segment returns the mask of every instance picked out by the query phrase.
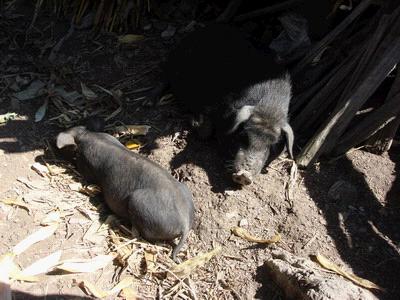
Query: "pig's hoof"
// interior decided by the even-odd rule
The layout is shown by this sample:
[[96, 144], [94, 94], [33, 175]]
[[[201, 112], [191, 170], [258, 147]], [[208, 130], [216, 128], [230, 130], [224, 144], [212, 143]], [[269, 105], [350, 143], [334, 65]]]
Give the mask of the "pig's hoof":
[[135, 238], [139, 238], [140, 236], [140, 234], [137, 228], [132, 225], [131, 230], [131, 235], [133, 239]]
[[247, 171], [240, 171], [238, 172], [233, 174], [232, 176], [232, 180], [237, 183], [241, 185], [249, 185], [252, 183], [252, 179], [251, 174]]
[[203, 126], [204, 122], [204, 116], [202, 114], [198, 114], [200, 115], [192, 116], [192, 117], [190, 121], [191, 121], [191, 126], [195, 128], [199, 128], [199, 127]]
[[182, 260], [180, 258], [176, 257], [172, 257], [172, 260], [177, 264], [183, 263], [182, 262]]
[[194, 128], [201, 139], [205, 139], [209, 138], [212, 134], [213, 128], [211, 120], [207, 117], [201, 114], [200, 114], [195, 117], [192, 117], [191, 122], [191, 126]]

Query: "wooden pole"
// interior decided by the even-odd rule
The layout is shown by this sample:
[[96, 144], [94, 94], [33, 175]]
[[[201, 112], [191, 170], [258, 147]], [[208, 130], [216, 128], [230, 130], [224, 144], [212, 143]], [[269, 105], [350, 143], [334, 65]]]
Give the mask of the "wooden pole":
[[282, 2], [282, 3], [267, 7], [247, 13], [238, 16], [234, 18], [234, 22], [242, 22], [251, 19], [255, 18], [269, 14], [274, 13], [285, 10], [300, 2], [305, 0], [287, 0], [289, 1]]
[[[335, 147], [334, 154], [339, 155], [344, 153], [366, 140], [387, 125], [392, 124], [399, 124], [397, 117], [400, 111], [400, 72], [397, 70], [397, 75], [394, 81], [384, 104], [379, 108], [373, 112], [360, 123], [345, 134], [339, 144]], [[389, 136], [391, 141], [396, 131]], [[397, 129], [395, 125], [392, 130]]]
[[219, 15], [216, 21], [218, 22], [225, 23], [230, 21], [235, 15], [237, 11], [241, 5], [243, 1], [244, 0], [231, 0], [228, 4], [224, 11]]
[[348, 16], [336, 27], [311, 49], [307, 55], [302, 59], [292, 71], [294, 75], [295, 75], [302, 71], [306, 65], [307, 65], [329, 44], [345, 29], [360, 15], [367, 9], [374, 0], [364, 0], [354, 9], [352, 13]]
[[324, 152], [329, 151], [332, 146], [343, 132], [355, 114], [387, 76], [387, 75], [394, 66], [400, 59], [400, 37], [398, 36], [392, 43], [392, 48], [387, 50], [380, 60], [379, 60], [365, 79], [355, 90], [350, 97], [346, 99], [343, 103], [340, 103], [333, 112], [329, 120], [322, 125], [314, 136], [302, 150], [296, 160], [300, 167], [307, 167], [312, 163]]

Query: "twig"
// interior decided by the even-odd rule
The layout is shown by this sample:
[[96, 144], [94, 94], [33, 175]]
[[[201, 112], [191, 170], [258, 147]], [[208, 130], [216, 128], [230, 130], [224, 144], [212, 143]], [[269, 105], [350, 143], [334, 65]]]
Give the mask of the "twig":
[[136, 238], [134, 239], [129, 240], [125, 238], [121, 236], [117, 236], [122, 239], [128, 240], [123, 246], [125, 246], [131, 244], [136, 244], [145, 247], [153, 247], [160, 251], [162, 250], [167, 251], [171, 250], [170, 249], [166, 247], [156, 245], [142, 242], [137, 241]]
[[0, 96], [8, 89], [11, 84], [12, 83], [7, 83], [5, 87], [0, 91]]
[[285, 189], [286, 200], [287, 200], [290, 206], [289, 208], [293, 211], [293, 207], [294, 203], [291, 196], [292, 189], [297, 180], [298, 170], [297, 165], [295, 161], [291, 161], [293, 162], [290, 172], [290, 178], [288, 182], [286, 182]]
[[349, 154], [355, 151], [365, 148], [365, 145], [355, 148], [353, 148], [345, 153], [342, 154], [338, 156], [331, 158], [328, 162], [328, 163], [332, 163], [342, 158], [348, 154]]
[[196, 294], [191, 287], [187, 284], [181, 279], [170, 270], [165, 267], [161, 265], [159, 265], [160, 268], [165, 271], [172, 275], [175, 279], [176, 279], [192, 293], [193, 297], [193, 299], [197, 300], [197, 298]]
[[0, 78], [7, 78], [14, 77], [20, 75], [20, 76], [23, 75], [41, 76], [45, 76], [47, 74], [43, 74], [32, 72], [21, 72], [23, 73], [7, 74], [0, 76]]
[[70, 38], [73, 33], [74, 33], [75, 27], [72, 23], [68, 31], [65, 36], [62, 37], [53, 48], [50, 53], [48, 59], [50, 62], [54, 62], [56, 58], [57, 54], [60, 50], [65, 41]]
[[267, 166], [267, 169], [270, 169], [275, 171], [282, 175], [285, 175], [283, 172], [273, 167], [269, 166]]
[[225, 289], [228, 289], [233, 295], [236, 299], [240, 300], [242, 299], [237, 291], [226, 282], [226, 281], [222, 279], [218, 280], [222, 283], [222, 287]]
[[304, 249], [313, 243], [317, 236], [317, 235], [316, 231], [311, 238], [303, 245], [301, 249]]
[[231, 0], [223, 12], [217, 19], [216, 21], [219, 22], [229, 22], [235, 15], [237, 11], [241, 5], [243, 1], [244, 0]]
[[32, 21], [27, 30], [27, 33], [31, 31], [35, 23], [38, 16], [38, 14], [43, 3], [43, 0], [37, 0], [36, 3], [35, 9]]
[[376, 234], [387, 242], [393, 249], [397, 254], [398, 255], [400, 255], [400, 248], [388, 237], [381, 232], [379, 230], [374, 224], [372, 221], [368, 221], [368, 223], [371, 227], [371, 228]]
[[222, 255], [222, 257], [229, 259], [240, 261], [241, 261], [245, 260], [243, 258], [229, 255]]
[[298, 2], [305, 1], [303, 0], [289, 0], [282, 3], [267, 7], [247, 13], [238, 16], [234, 18], [234, 22], [241, 22], [250, 19], [266, 15], [267, 14], [276, 13], [280, 11], [285, 10], [292, 7], [292, 6]]

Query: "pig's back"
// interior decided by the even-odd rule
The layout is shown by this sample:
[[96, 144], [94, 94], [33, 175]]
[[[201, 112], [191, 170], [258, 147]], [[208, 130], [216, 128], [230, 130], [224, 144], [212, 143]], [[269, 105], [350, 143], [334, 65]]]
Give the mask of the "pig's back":
[[238, 30], [228, 25], [220, 24], [213, 24], [189, 34], [170, 54], [165, 65], [165, 69], [174, 94], [190, 108], [194, 110], [220, 102], [223, 97], [230, 93], [237, 93], [251, 85], [277, 76], [282, 72], [282, 68], [274, 62], [272, 55], [264, 55], [253, 47]]
[[86, 161], [90, 166], [99, 182], [103, 182], [103, 185], [110, 186], [122, 186], [129, 187], [128, 190], [132, 189], [153, 187], [158, 185], [169, 186], [176, 180], [164, 169], [152, 161], [144, 157], [129, 150], [116, 139], [108, 134], [102, 133], [89, 132], [79, 143]]

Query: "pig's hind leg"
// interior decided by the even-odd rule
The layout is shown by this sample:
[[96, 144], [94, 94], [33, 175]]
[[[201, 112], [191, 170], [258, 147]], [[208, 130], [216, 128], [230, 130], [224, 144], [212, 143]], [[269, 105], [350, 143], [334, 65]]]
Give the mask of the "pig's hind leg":
[[187, 220], [182, 220], [181, 214], [176, 209], [173, 199], [168, 199], [168, 193], [156, 192], [149, 189], [140, 189], [134, 191], [128, 199], [128, 207], [131, 223], [140, 233], [143, 238], [151, 242], [164, 240], [166, 241], [170, 241], [179, 236], [181, 236], [179, 243], [174, 248], [172, 254], [173, 260], [176, 261], [176, 256], [186, 240], [190, 229]]

